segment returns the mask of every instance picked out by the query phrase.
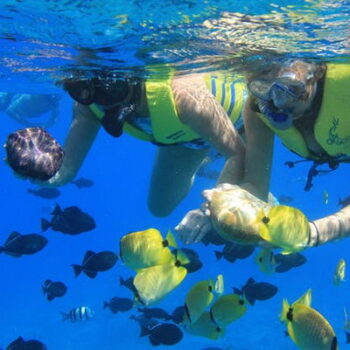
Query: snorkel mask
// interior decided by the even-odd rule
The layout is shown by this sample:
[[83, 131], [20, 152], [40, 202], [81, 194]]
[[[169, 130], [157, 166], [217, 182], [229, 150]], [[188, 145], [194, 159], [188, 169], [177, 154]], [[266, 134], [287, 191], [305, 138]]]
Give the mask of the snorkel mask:
[[88, 106], [94, 103], [104, 115], [101, 119], [101, 124], [108, 133], [115, 137], [121, 136], [124, 122], [135, 110], [135, 105], [131, 102], [134, 88], [127, 80], [108, 78], [101, 78], [93, 77], [95, 78], [82, 80], [76, 79], [66, 79], [63, 84], [64, 88], [74, 100], [81, 104]]
[[296, 75], [292, 72], [288, 71], [280, 75], [275, 81], [255, 80], [251, 81], [248, 85], [249, 90], [257, 99], [257, 103], [260, 110], [269, 120], [272, 125], [273, 126], [279, 129], [284, 130], [290, 127], [293, 121], [293, 108], [294, 104], [304, 97], [306, 89], [304, 83], [296, 79]]

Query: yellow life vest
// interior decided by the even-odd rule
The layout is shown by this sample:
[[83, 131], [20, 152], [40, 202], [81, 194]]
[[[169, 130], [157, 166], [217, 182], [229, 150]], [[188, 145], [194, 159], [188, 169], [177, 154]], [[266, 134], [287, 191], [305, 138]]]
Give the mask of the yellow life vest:
[[[201, 138], [198, 134], [193, 131], [190, 127], [182, 123], [179, 118], [176, 109], [171, 87], [171, 81], [174, 74], [174, 70], [166, 66], [150, 68], [154, 73], [147, 79], [145, 88], [153, 135], [150, 135], [129, 123], [125, 122], [123, 127], [123, 131], [139, 139], [164, 144], [172, 144], [191, 141]], [[230, 118], [233, 123], [237, 122], [241, 114], [246, 93], [246, 87], [241, 77], [229, 78], [222, 74], [212, 74], [205, 77], [206, 85], [227, 112]], [[103, 112], [95, 105], [91, 105], [90, 108], [99, 120], [103, 117]], [[161, 73], [158, 69], [162, 69]]]
[[[350, 63], [328, 63], [327, 67], [322, 102], [314, 127], [314, 134], [317, 141], [320, 145], [330, 157], [346, 156], [350, 156], [350, 98], [349, 94], [350, 88]], [[262, 119], [281, 139], [284, 145], [304, 158], [317, 159], [315, 155], [311, 154], [301, 133], [293, 126], [285, 130], [280, 130], [273, 127], [264, 115], [258, 114]]]

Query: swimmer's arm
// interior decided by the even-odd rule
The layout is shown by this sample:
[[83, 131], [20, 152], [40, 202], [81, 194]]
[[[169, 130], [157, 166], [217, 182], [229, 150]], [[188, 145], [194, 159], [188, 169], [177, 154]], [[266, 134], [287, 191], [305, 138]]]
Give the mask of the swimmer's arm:
[[226, 112], [210, 92], [201, 76], [190, 77], [177, 77], [173, 80], [172, 85], [175, 103], [181, 121], [188, 126], [209, 143], [220, 153], [227, 159], [230, 159], [230, 166], [226, 167], [225, 171], [227, 175], [224, 180], [218, 182], [224, 181], [236, 184], [242, 179], [245, 150], [245, 146], [238, 132], [234, 127]]
[[91, 147], [100, 128], [100, 123], [88, 107], [75, 103], [73, 110], [73, 118], [64, 146], [65, 155], [62, 166], [58, 172], [53, 178], [49, 180], [50, 185], [60, 186], [68, 183], [74, 179], [83, 163]]
[[309, 245], [312, 247], [324, 244], [329, 242], [348, 237], [350, 236], [350, 204], [336, 213], [320, 219], [315, 220], [310, 222], [310, 227], [311, 235]]
[[271, 173], [273, 154], [274, 134], [261, 120], [252, 107], [252, 100], [249, 96], [244, 108], [244, 122], [246, 141], [246, 147], [245, 168], [243, 180], [240, 186], [262, 200], [267, 201], [268, 197]]

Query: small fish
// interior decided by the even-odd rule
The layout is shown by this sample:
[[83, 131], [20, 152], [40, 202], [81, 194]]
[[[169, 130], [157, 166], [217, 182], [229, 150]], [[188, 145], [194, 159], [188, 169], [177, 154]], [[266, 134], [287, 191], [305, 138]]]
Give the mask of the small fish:
[[345, 275], [346, 263], [344, 259], [340, 259], [337, 265], [335, 272], [333, 276], [333, 284], [337, 286], [338, 286], [344, 282], [345, 280]]
[[192, 286], [186, 296], [185, 303], [186, 319], [185, 317], [184, 322], [189, 323], [195, 323], [197, 320], [203, 313], [208, 305], [210, 305], [214, 298], [214, 294], [215, 282], [212, 280], [205, 280], [198, 282]]
[[80, 177], [79, 179], [71, 181], [71, 183], [78, 187], [79, 189], [84, 188], [92, 187], [94, 184], [95, 183], [91, 180], [83, 177]]
[[40, 188], [38, 189], [28, 189], [27, 192], [39, 197], [46, 199], [53, 199], [58, 197], [61, 193], [57, 188]]
[[238, 294], [230, 294], [226, 295], [221, 295], [213, 304], [210, 309], [210, 315], [212, 319], [215, 324], [221, 327], [225, 327], [245, 314], [247, 310], [246, 303]]
[[135, 320], [140, 324], [141, 330], [140, 337], [147, 336], [150, 342], [153, 346], [164, 345], [173, 345], [177, 344], [181, 341], [183, 337], [183, 333], [180, 328], [176, 325], [172, 323], [161, 323], [157, 321], [148, 319], [143, 317], [137, 317], [133, 316], [130, 318]]
[[66, 294], [67, 288], [63, 283], [58, 281], [54, 282], [50, 280], [46, 280], [43, 285], [42, 288], [44, 294], [47, 297], [48, 301], [52, 301], [55, 298], [64, 296]]
[[274, 246], [282, 249], [282, 254], [286, 254], [298, 252], [304, 249], [307, 245], [309, 238], [309, 234], [310, 228], [308, 219], [302, 212], [296, 208], [283, 205], [276, 205], [271, 208], [266, 215], [265, 210], [261, 210], [257, 216], [256, 221], [261, 238], [270, 243]]
[[323, 203], [326, 205], [330, 204], [329, 203], [329, 195], [328, 191], [323, 191]]
[[172, 317], [169, 313], [164, 310], [160, 308], [138, 308], [137, 310], [142, 313], [145, 318], [150, 319], [158, 319], [165, 320], [167, 321], [172, 319]]
[[311, 307], [300, 303], [294, 303], [291, 307], [286, 300], [284, 300], [281, 313], [284, 317], [287, 326], [287, 330], [290, 337], [301, 350], [308, 350], [312, 349], [323, 350], [339, 350], [338, 342], [334, 330], [327, 320], [317, 311]]
[[75, 206], [67, 207], [63, 211], [57, 203], [54, 211], [51, 213], [52, 217], [51, 222], [45, 219], [41, 219], [41, 227], [43, 232], [50, 228], [55, 231], [58, 231], [67, 234], [74, 235], [89, 231], [90, 231], [96, 228], [96, 224], [93, 218], [88, 214], [84, 212], [79, 208]]
[[44, 236], [37, 234], [29, 234], [21, 235], [20, 233], [13, 231], [8, 237], [4, 245], [5, 246], [0, 246], [0, 253], [4, 253], [14, 257], [20, 257], [23, 255], [31, 255], [36, 253], [41, 250], [47, 245], [48, 241]]
[[177, 247], [174, 236], [170, 231], [164, 240], [160, 232], [156, 229], [151, 228], [147, 230], [130, 233], [123, 236], [120, 241], [120, 256], [124, 263], [130, 268], [136, 271], [148, 267], [169, 263], [174, 260], [174, 256], [168, 246]]
[[111, 312], [115, 314], [119, 312], [124, 312], [128, 311], [132, 309], [134, 304], [133, 300], [126, 298], [114, 297], [108, 302], [104, 302], [103, 308], [108, 308], [112, 311]]
[[294, 198], [288, 195], [280, 194], [282, 195], [278, 196], [278, 200], [280, 204], [287, 204], [291, 203], [294, 199]]
[[260, 301], [269, 299], [273, 297], [278, 291], [277, 287], [269, 283], [263, 282], [256, 282], [253, 278], [249, 278], [246, 283], [241, 289], [233, 288], [234, 294], [242, 295], [250, 303], [248, 304], [254, 305], [256, 300], [260, 300]]
[[67, 312], [61, 312], [62, 316], [63, 316], [62, 321], [69, 320], [72, 322], [83, 321], [85, 321], [94, 317], [95, 313], [92, 309], [87, 306], [79, 306]]
[[275, 264], [276, 262], [275, 272], [281, 273], [286, 272], [295, 267], [301, 266], [301, 265], [305, 264], [307, 260], [305, 256], [299, 253], [292, 253], [287, 255], [281, 254], [275, 254], [274, 256]]
[[344, 325], [343, 329], [346, 331], [350, 331], [350, 320], [349, 320], [347, 312], [345, 306], [344, 309], [344, 319], [345, 317]]
[[220, 251], [215, 251], [215, 253], [217, 260], [219, 260], [223, 257], [226, 260], [232, 263], [237, 259], [244, 259], [250, 256], [254, 251], [255, 247], [252, 245], [242, 245], [235, 243], [231, 242], [227, 242], [224, 246], [224, 247], [221, 253]]
[[200, 317], [193, 323], [189, 323], [184, 325], [186, 331], [192, 335], [204, 337], [214, 340], [217, 340], [225, 335], [225, 329], [219, 326], [214, 323], [209, 312], [205, 310]]
[[186, 268], [182, 266], [181, 261], [177, 260], [179, 256], [170, 263], [153, 266], [139, 270], [134, 279], [134, 284], [137, 290], [137, 294], [135, 296], [139, 301], [139, 302], [145, 306], [149, 306], [154, 304], [162, 299], [178, 286], [179, 286], [186, 276], [187, 272]]
[[255, 263], [257, 264], [260, 271], [267, 274], [271, 274], [275, 272], [276, 263], [275, 260], [274, 256], [273, 249], [269, 248], [262, 248], [255, 258]]
[[343, 199], [339, 198], [338, 205], [342, 208], [346, 207], [346, 206], [350, 205], [350, 195], [348, 196], [347, 196], [344, 198]]
[[18, 337], [17, 339], [12, 342], [7, 346], [6, 350], [47, 350], [47, 349], [46, 345], [41, 342], [37, 340], [31, 340], [25, 341], [22, 337]]
[[106, 271], [112, 268], [116, 264], [118, 257], [116, 254], [110, 251], [104, 251], [97, 253], [94, 252], [90, 250], [85, 253], [83, 261], [81, 265], [74, 264], [72, 265], [74, 272], [75, 278], [83, 271], [87, 276], [91, 278], [95, 278], [98, 272]]

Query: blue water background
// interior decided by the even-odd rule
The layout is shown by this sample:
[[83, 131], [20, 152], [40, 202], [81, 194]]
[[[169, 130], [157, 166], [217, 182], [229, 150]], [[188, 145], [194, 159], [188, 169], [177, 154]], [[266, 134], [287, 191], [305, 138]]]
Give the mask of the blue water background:
[[[50, 350], [141, 349], [152, 349], [146, 337], [139, 338], [139, 325], [128, 318], [134, 311], [115, 315], [102, 307], [103, 302], [115, 296], [131, 297], [129, 291], [119, 285], [119, 276], [128, 277], [133, 273], [119, 262], [112, 270], [100, 274], [93, 280], [83, 275], [74, 279], [71, 263], [80, 263], [87, 249], [97, 251], [108, 249], [119, 252], [119, 238], [126, 233], [155, 227], [164, 233], [178, 223], [186, 212], [201, 205], [201, 190], [214, 186], [214, 181], [198, 177], [190, 193], [177, 209], [167, 218], [155, 218], [148, 212], [146, 203], [149, 183], [156, 147], [125, 135], [116, 141], [101, 130], [79, 174], [95, 181], [94, 187], [80, 190], [71, 184], [61, 187], [62, 195], [56, 200], [47, 200], [30, 195], [27, 191], [33, 185], [16, 177], [4, 162], [0, 162], [1, 244], [13, 230], [22, 233], [40, 233], [40, 218], [48, 218], [57, 201], [62, 207], [77, 205], [96, 219], [96, 230], [76, 236], [65, 235], [50, 230], [44, 233], [49, 242], [46, 248], [37, 254], [16, 259], [4, 254], [0, 255], [1, 277], [0, 310], [0, 348], [4, 348], [19, 335], [27, 339], [41, 339]], [[222, 11], [242, 12], [254, 15], [274, 11], [282, 13], [285, 6], [294, 6], [296, 13], [304, 11], [307, 4], [310, 17], [320, 21], [301, 25], [301, 20], [292, 22], [290, 34], [301, 33], [302, 40], [293, 42], [294, 54], [334, 60], [344, 56], [348, 47], [344, 39], [348, 29], [345, 19], [349, 10], [349, 1], [315, 2], [293, 1], [273, 4], [248, 0], [243, 7], [239, 1], [189, 2], [168, 1], [163, 4], [150, 1], [145, 3], [106, 1], [104, 6], [97, 6], [97, 1], [2, 1], [1, 34], [1, 67], [0, 84], [2, 91], [39, 92], [58, 92], [62, 94], [59, 120], [49, 131], [63, 142], [71, 120], [72, 100], [53, 85], [54, 76], [76, 65], [77, 44], [88, 47], [118, 46], [118, 50], [104, 56], [100, 51], [94, 65], [110, 65], [116, 55], [125, 62], [114, 63], [118, 71], [131, 71], [142, 68], [145, 64], [159, 62], [161, 56], [165, 61], [176, 63], [185, 70], [192, 68], [208, 70], [225, 64], [225, 51], [215, 51], [222, 41], [196, 41], [196, 26], [209, 18], [219, 18]], [[345, 347], [343, 328], [344, 320], [343, 309], [350, 306], [348, 281], [338, 288], [332, 284], [332, 276], [339, 258], [349, 259], [350, 239], [303, 251], [308, 260], [307, 264], [284, 274], [265, 275], [258, 270], [253, 257], [230, 264], [224, 260], [217, 261], [214, 254], [215, 247], [198, 244], [190, 247], [198, 251], [205, 266], [199, 271], [188, 275], [183, 283], [158, 305], [170, 311], [182, 303], [189, 288], [197, 281], [214, 277], [223, 272], [227, 293], [232, 286], [241, 286], [250, 277], [277, 285], [280, 291], [274, 298], [251, 307], [245, 316], [228, 327], [226, 336], [216, 342], [186, 334], [182, 342], [171, 348], [199, 350], [207, 346], [221, 346], [225, 349], [250, 350], [279, 349], [291, 350], [297, 348], [284, 333], [284, 328], [278, 319], [283, 297], [293, 301], [309, 288], [313, 289], [313, 306], [329, 320], [337, 333], [341, 349]], [[314, 178], [314, 188], [308, 193], [303, 191], [308, 165], [302, 164], [293, 169], [288, 169], [283, 162], [298, 159], [276, 141], [276, 146], [271, 191], [276, 195], [290, 195], [295, 199], [291, 204], [303, 210], [310, 219], [322, 217], [338, 210], [338, 198], [350, 195], [349, 166], [343, 164], [336, 172]], [[87, 305], [96, 311], [96, 317], [84, 323], [62, 322], [60, 313], [81, 305]], [[48, 302], [43, 296], [41, 286], [45, 279], [60, 280], [68, 286], [67, 296]], [[99, 18], [117, 6], [119, 14], [129, 13], [128, 27], [119, 27], [111, 20], [109, 31], [99, 33]], [[4, 143], [9, 133], [23, 127], [2, 113], [0, 139]], [[145, 27], [146, 34], [139, 31], [140, 16], [147, 14], [156, 29]], [[164, 37], [148, 41], [141, 40], [142, 35], [155, 33], [159, 27], [164, 29]], [[255, 53], [248, 48], [238, 59], [245, 58], [263, 53], [263, 47]], [[141, 59], [134, 54], [140, 45], [144, 45], [148, 52]], [[184, 16], [192, 13], [199, 14], [189, 24]], [[193, 67], [188, 63], [201, 57], [206, 57]], [[324, 191], [329, 192], [329, 204], [324, 203]], [[180, 44], [193, 42], [185, 52]], [[281, 47], [275, 53], [286, 53]], [[219, 169], [221, 162], [212, 165]], [[70, 14], [76, 22], [68, 20]], [[15, 37], [17, 41], [7, 39]]]

